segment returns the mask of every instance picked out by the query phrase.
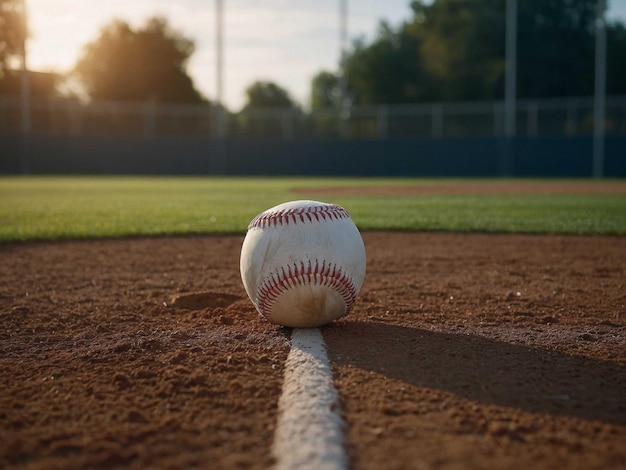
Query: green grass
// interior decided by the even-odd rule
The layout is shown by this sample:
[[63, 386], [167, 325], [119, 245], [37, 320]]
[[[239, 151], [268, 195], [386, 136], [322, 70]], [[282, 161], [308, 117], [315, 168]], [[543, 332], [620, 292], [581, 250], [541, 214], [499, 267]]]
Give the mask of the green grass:
[[[349, 210], [361, 230], [422, 230], [626, 235], [626, 194], [555, 194], [396, 196], [340, 195], [307, 193], [306, 188], [342, 186], [374, 186], [436, 184], [440, 180], [394, 179], [230, 178], [209, 177], [205, 178], [81, 177], [1, 177], [0, 182], [0, 242], [73, 238], [111, 237], [141, 235], [224, 233], [244, 233], [248, 223], [256, 214], [276, 204], [292, 199], [316, 199], [340, 204]], [[302, 192], [294, 193], [292, 188], [300, 188]]]

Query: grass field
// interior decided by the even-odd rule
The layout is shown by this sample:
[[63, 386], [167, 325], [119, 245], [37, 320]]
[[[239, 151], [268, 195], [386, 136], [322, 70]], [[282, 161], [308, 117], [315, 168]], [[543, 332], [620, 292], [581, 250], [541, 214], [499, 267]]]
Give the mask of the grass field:
[[[419, 230], [626, 235], [626, 194], [534, 194], [366, 195], [342, 195], [307, 193], [307, 188], [408, 186], [441, 184], [444, 180], [396, 179], [251, 178], [189, 177], [154, 178], [141, 177], [2, 177], [0, 181], [0, 242], [144, 235], [225, 233], [244, 233], [248, 223], [254, 215], [276, 204], [292, 199], [314, 199], [340, 204], [348, 209], [361, 230]], [[456, 180], [455, 184], [470, 181], [475, 184], [478, 180]]]

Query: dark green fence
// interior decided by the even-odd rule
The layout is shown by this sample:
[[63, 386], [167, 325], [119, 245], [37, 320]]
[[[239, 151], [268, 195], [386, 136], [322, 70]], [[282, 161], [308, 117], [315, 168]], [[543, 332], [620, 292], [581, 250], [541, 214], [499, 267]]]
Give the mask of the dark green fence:
[[[556, 137], [518, 137], [510, 143], [509, 151], [505, 151], [507, 143], [503, 138], [481, 138], [353, 140], [321, 139], [287, 141], [283, 140], [252, 140], [248, 139], [219, 141], [200, 137], [154, 137], [150, 138], [126, 136], [109, 137], [32, 136], [27, 139], [8, 135], [0, 136], [0, 174], [135, 174], [158, 175], [188, 174], [195, 175], [312, 175], [363, 176], [456, 176], [480, 177], [503, 176], [538, 177], [592, 177], [592, 136]], [[626, 177], [626, 136], [606, 136], [604, 177]]]

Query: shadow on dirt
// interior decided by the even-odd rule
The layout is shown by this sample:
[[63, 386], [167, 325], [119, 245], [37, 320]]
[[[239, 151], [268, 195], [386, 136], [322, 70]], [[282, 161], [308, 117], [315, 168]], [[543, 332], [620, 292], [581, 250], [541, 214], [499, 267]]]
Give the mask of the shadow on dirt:
[[346, 321], [329, 325], [322, 330], [333, 364], [347, 364], [416, 386], [445, 391], [467, 399], [535, 412], [556, 414], [620, 424], [626, 424], [626, 368], [613, 363], [536, 348], [496, 341], [475, 335], [450, 334], [380, 323], [366, 323]]

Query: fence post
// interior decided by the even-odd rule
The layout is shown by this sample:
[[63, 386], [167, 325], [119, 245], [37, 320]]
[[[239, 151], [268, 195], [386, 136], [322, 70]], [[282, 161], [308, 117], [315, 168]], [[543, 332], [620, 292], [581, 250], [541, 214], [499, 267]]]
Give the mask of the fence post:
[[[22, 44], [22, 59], [21, 82], [21, 144], [20, 169], [22, 174], [30, 174], [30, 141], [32, 130], [32, 114], [31, 91], [31, 85], [30, 72], [27, 66], [26, 51], [26, 39], [24, 36]], [[24, 25], [26, 28], [26, 14], [24, 11]]]
[[156, 112], [156, 103], [153, 101], [149, 101], [144, 104], [143, 110], [144, 120], [143, 132], [144, 130], [144, 136], [150, 138], [155, 136]]
[[211, 136], [216, 139], [222, 139], [224, 136], [224, 127], [223, 114], [222, 110], [221, 105], [217, 104], [211, 104]]
[[504, 113], [503, 111], [503, 107], [499, 102], [494, 102], [493, 107], [493, 133], [494, 137], [498, 137], [504, 133], [504, 126], [502, 125], [503, 119], [501, 119]]
[[527, 133], [529, 137], [537, 137], [538, 133], [538, 106], [537, 102], [530, 102], [527, 107]]
[[287, 140], [290, 141], [294, 139], [294, 124], [295, 114], [292, 109], [285, 109], [281, 111], [282, 131], [283, 140]]
[[442, 138], [444, 133], [444, 119], [443, 104], [433, 104], [431, 108], [431, 123], [432, 125], [431, 130], [431, 134], [432, 138], [437, 139]]
[[83, 107], [84, 105], [77, 101], [73, 101], [67, 106], [67, 110], [70, 123], [70, 135], [77, 136], [81, 135], [83, 132]]
[[576, 103], [572, 100], [568, 100], [566, 114], [567, 114], [565, 130], [566, 135], [575, 135], [577, 128], [577, 116]]
[[383, 140], [388, 138], [388, 129], [389, 107], [386, 105], [381, 105], [377, 107], [377, 122], [378, 138]]
[[602, 178], [604, 174], [605, 144], [606, 96], [606, 72], [607, 64], [606, 41], [606, 23], [605, 18], [606, 0], [598, 0], [596, 6], [596, 14], [595, 63], [594, 86], [594, 114], [592, 164], [592, 175], [596, 178]]

